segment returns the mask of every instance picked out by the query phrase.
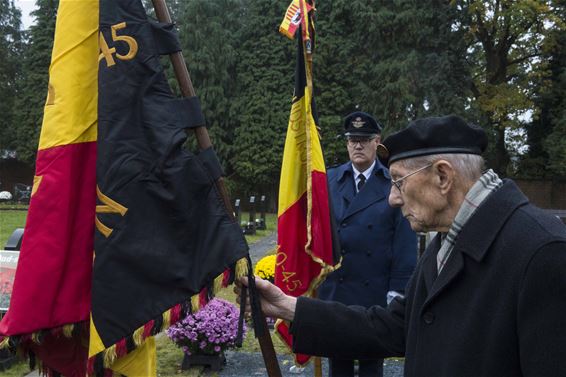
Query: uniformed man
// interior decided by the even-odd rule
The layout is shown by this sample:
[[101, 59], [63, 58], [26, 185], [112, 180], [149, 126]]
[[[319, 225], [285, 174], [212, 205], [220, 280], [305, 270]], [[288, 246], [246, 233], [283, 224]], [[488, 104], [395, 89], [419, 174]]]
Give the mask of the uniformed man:
[[[376, 149], [381, 140], [382, 127], [372, 116], [364, 112], [357, 111], [347, 116], [344, 122], [344, 133], [350, 161], [340, 166], [328, 170], [329, 187], [342, 250], [341, 267], [329, 276], [319, 289], [319, 299], [336, 301], [349, 305], [360, 305], [368, 308], [374, 305], [386, 306], [388, 299], [402, 294], [415, 266], [417, 253], [416, 236], [402, 215], [400, 210], [390, 207], [387, 200], [391, 186], [391, 178], [387, 169], [376, 158]], [[344, 360], [332, 358], [330, 362], [330, 377], [347, 377], [354, 376], [354, 360]], [[359, 360], [359, 377], [382, 376], [382, 359], [375, 360]]]

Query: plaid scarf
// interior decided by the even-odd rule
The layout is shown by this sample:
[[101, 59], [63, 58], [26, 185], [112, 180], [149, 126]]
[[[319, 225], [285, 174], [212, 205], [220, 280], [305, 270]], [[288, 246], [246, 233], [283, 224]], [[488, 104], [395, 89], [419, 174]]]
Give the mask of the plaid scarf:
[[444, 238], [440, 249], [437, 255], [437, 270], [439, 275], [450, 256], [459, 233], [476, 210], [487, 197], [502, 186], [503, 182], [493, 170], [489, 169], [480, 178], [471, 188], [467, 194], [448, 232]]

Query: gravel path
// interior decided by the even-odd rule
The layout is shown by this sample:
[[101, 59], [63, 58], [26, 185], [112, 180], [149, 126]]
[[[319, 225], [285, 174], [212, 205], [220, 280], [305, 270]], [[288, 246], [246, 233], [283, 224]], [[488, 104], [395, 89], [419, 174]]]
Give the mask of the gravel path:
[[277, 233], [275, 232], [270, 235], [266, 236], [250, 246], [249, 254], [251, 259], [254, 264], [260, 259], [269, 251], [275, 249], [277, 245]]
[[[261, 353], [248, 353], [229, 351], [225, 353], [227, 361], [224, 369], [217, 375], [220, 377], [259, 377], [268, 376]], [[309, 363], [303, 371], [297, 372], [291, 372], [290, 369], [293, 365], [293, 361], [291, 355], [278, 355], [279, 364], [283, 377], [314, 377], [313, 364]], [[398, 359], [387, 359], [384, 364], [384, 377], [403, 377], [403, 361]], [[323, 376], [328, 376], [328, 365], [326, 359], [323, 359]], [[212, 375], [205, 370], [200, 376]]]

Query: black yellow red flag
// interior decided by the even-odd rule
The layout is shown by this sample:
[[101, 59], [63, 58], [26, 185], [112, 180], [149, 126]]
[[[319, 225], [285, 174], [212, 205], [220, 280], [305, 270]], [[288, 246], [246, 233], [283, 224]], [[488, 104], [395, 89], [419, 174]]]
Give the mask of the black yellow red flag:
[[[275, 273], [275, 283], [286, 293], [293, 296], [313, 296], [317, 287], [333, 269], [337, 256], [338, 241], [333, 223], [324, 162], [317, 124], [317, 117], [313, 93], [312, 51], [314, 51], [314, 29], [311, 15], [314, 10], [305, 0], [294, 0], [290, 7], [299, 12], [294, 18], [299, 24], [300, 36], [297, 40], [298, 45], [295, 75], [295, 86], [283, 157], [279, 193], [278, 218], [278, 244]], [[286, 344], [292, 346], [292, 337], [289, 331], [289, 323], [278, 321], [275, 328]], [[295, 362], [300, 365], [305, 364], [311, 356], [295, 354]], [[288, 13], [282, 24], [280, 31], [288, 37], [287, 27]]]
[[96, 227], [94, 248], [95, 252], [92, 286], [91, 336], [89, 354], [94, 370], [110, 367], [114, 361], [143, 343], [145, 339], [167, 327], [178, 319], [182, 312], [198, 309], [221, 286], [233, 280], [238, 263], [240, 273], [244, 274], [248, 248], [239, 226], [227, 211], [214, 181], [221, 175], [221, 169], [212, 148], [194, 155], [184, 148], [186, 129], [205, 125], [197, 98], [177, 98], [172, 93], [159, 60], [160, 56], [181, 50], [173, 24], [162, 24], [149, 21], [140, 0], [101, 0], [100, 21], [99, 93]]

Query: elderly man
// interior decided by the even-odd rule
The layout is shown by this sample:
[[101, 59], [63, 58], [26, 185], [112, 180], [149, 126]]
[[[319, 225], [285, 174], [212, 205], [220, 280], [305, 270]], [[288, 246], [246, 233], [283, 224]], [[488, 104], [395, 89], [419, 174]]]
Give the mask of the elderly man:
[[349, 358], [405, 356], [405, 376], [566, 376], [566, 226], [532, 205], [511, 180], [501, 180], [491, 169], [484, 172], [481, 154], [488, 144], [484, 131], [455, 116], [417, 120], [401, 131], [385, 139], [379, 156], [388, 161], [394, 187], [389, 196], [390, 205], [399, 207], [415, 231], [436, 231], [441, 232], [431, 243], [420, 260], [408, 286], [405, 298], [395, 298], [387, 308], [375, 306], [369, 309], [303, 298], [290, 298], [267, 282], [258, 281], [257, 286], [262, 296], [262, 307], [266, 314], [292, 321], [295, 351], [315, 355]]

